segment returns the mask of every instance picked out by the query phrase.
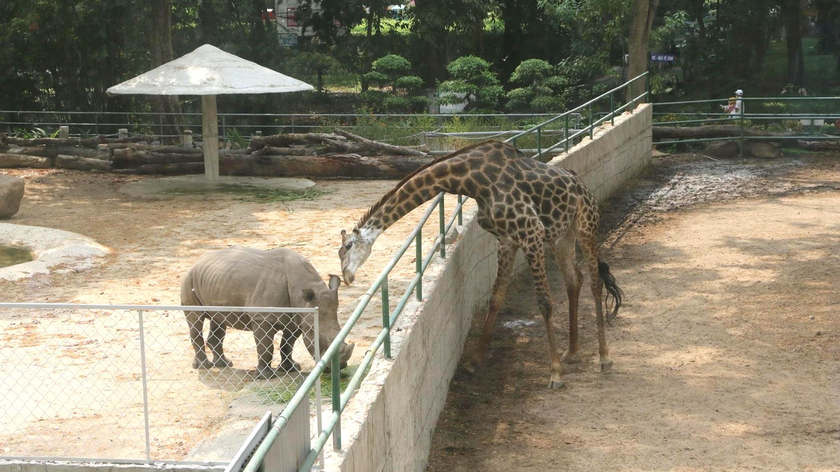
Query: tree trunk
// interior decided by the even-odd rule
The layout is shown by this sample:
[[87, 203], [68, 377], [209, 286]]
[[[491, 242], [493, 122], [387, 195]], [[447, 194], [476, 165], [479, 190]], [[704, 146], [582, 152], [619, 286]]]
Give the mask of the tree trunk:
[[804, 60], [802, 46], [802, 26], [803, 12], [801, 6], [800, 0], [785, 0], [784, 14], [785, 18], [785, 28], [787, 48], [788, 70], [788, 83], [800, 87], [804, 84]]
[[[655, 17], [659, 0], [633, 0], [630, 30], [629, 53], [629, 80], [648, 70], [649, 58], [649, 39], [653, 21]], [[639, 80], [633, 83], [628, 100], [639, 96], [645, 92], [647, 81]]]
[[[147, 28], [146, 32], [150, 51], [151, 67], [155, 68], [174, 59], [171, 41], [171, 0], [148, 0]], [[159, 114], [164, 134], [173, 135], [180, 135], [183, 123], [180, 104], [177, 96], [151, 96], [152, 110]]]

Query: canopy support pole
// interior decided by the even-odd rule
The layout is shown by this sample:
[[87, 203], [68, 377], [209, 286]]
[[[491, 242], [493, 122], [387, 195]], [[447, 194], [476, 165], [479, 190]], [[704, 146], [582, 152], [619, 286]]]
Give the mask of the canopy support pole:
[[208, 180], [212, 182], [218, 181], [219, 177], [219, 143], [216, 95], [202, 95], [202, 124], [203, 150], [205, 169], [205, 175]]

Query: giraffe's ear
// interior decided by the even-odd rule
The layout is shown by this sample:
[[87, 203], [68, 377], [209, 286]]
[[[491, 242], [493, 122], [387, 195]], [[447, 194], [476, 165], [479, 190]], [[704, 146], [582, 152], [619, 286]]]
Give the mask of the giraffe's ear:
[[344, 243], [345, 242], [347, 238], [347, 234], [345, 230], [341, 230], [342, 243]]

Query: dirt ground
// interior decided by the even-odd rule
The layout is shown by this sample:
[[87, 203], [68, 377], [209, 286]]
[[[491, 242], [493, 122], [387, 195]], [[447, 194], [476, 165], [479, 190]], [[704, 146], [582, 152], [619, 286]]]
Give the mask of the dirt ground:
[[[314, 188], [327, 193], [313, 200], [274, 202], [227, 194], [181, 195], [166, 201], [137, 201], [116, 191], [122, 184], [142, 178], [55, 170], [3, 170], [26, 179], [26, 194], [19, 213], [9, 223], [57, 228], [88, 236], [112, 250], [105, 263], [91, 270], [46, 276], [17, 282], [0, 282], [0, 300], [7, 302], [50, 302], [179, 305], [180, 278], [203, 252], [236, 244], [259, 248], [288, 247], [309, 259], [326, 281], [328, 274], [340, 274], [338, 250], [341, 229], [350, 230], [363, 211], [394, 185], [394, 181], [318, 181]], [[135, 371], [96, 372], [84, 366], [137, 363], [136, 314], [95, 312], [13, 313], [0, 311], [0, 407], [0, 413], [0, 455], [143, 458], [142, 398], [136, 400], [139, 379]], [[146, 321], [161, 346], [148, 361], [152, 370], [157, 366], [157, 384], [151, 385], [153, 459], [184, 459], [195, 444], [222, 431], [230, 418], [230, 408], [241, 385], [222, 385], [221, 380], [189, 369], [192, 353], [183, 314], [168, 311]], [[341, 288], [339, 321], [342, 325], [355, 308], [359, 299], [417, 222], [422, 206], [381, 235], [367, 264], [357, 272], [355, 286]], [[349, 338], [357, 344], [351, 364], [357, 364], [381, 328], [379, 301], [372, 303]], [[413, 248], [390, 278], [391, 300], [397, 299], [414, 272]], [[251, 333], [240, 333], [242, 353], [233, 352], [236, 368], [251, 369], [256, 361]], [[119, 389], [133, 389], [130, 405], [96, 399]], [[25, 362], [46, 366], [37, 380], [17, 367]], [[256, 423], [267, 408], [259, 407], [248, 413]], [[52, 403], [31, 405], [34, 392]], [[434, 238], [433, 229], [424, 232], [427, 248]], [[130, 429], [131, 443], [116, 441]], [[123, 409], [130, 407], [139, 413], [129, 413], [130, 426]], [[449, 198], [447, 216], [455, 199]]]
[[[614, 366], [609, 374], [598, 373], [596, 335], [591, 294], [584, 282], [580, 317], [583, 364], [564, 368], [566, 387], [558, 392], [547, 389], [549, 370], [548, 350], [543, 321], [537, 313], [530, 275], [514, 281], [486, 360], [474, 376], [457, 372], [433, 439], [428, 471], [749, 470], [840, 470], [840, 267], [840, 157], [813, 155], [766, 161], [712, 161], [701, 156], [680, 155], [657, 158], [649, 170], [604, 209], [604, 254], [625, 294], [625, 305], [606, 333]], [[558, 270], [553, 266], [551, 276], [562, 350], [568, 338], [565, 292]], [[483, 316], [477, 316], [464, 355], [471, 354]]]

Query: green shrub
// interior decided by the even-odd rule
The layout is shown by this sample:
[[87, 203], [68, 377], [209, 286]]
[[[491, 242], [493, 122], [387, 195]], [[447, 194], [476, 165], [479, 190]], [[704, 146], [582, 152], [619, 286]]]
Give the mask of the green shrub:
[[490, 64], [486, 61], [475, 56], [463, 56], [449, 63], [447, 69], [450, 79], [440, 84], [437, 91], [440, 103], [454, 105], [466, 102], [465, 111], [489, 110], [494, 111], [498, 110], [500, 100], [504, 95], [504, 91], [495, 74], [490, 71]]

